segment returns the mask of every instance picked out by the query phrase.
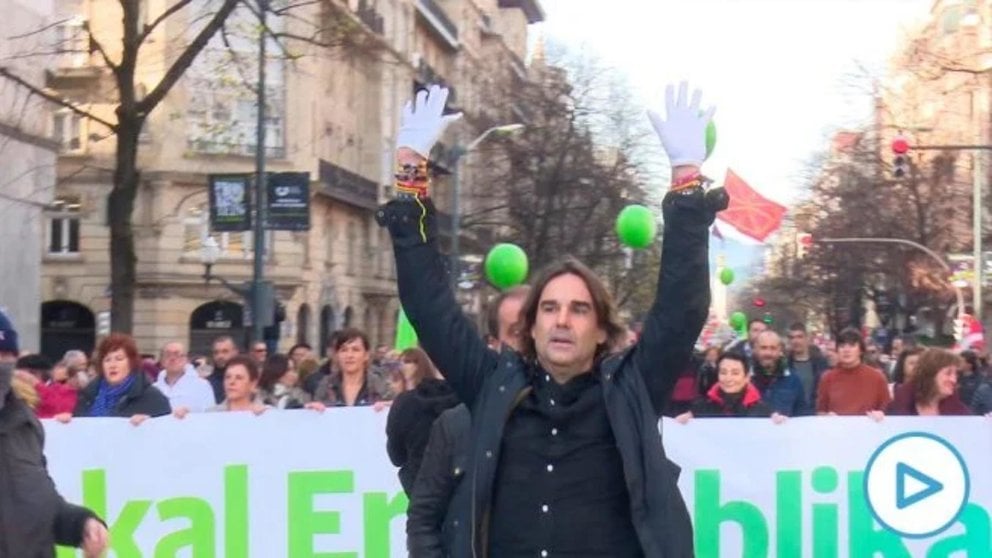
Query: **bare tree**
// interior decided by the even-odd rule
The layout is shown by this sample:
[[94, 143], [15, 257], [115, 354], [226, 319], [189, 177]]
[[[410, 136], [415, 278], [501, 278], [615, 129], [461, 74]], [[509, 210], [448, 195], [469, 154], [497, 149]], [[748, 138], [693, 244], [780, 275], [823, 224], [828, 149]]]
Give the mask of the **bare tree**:
[[646, 310], [654, 295], [654, 280], [659, 265], [660, 241], [647, 251], [631, 251], [620, 244], [615, 231], [616, 217], [627, 204], [643, 203], [660, 210], [659, 197], [648, 193], [661, 182], [644, 164], [647, 141], [658, 142], [649, 131], [643, 110], [636, 106], [621, 82], [593, 61], [569, 57], [563, 50], [532, 66], [531, 81], [505, 92], [503, 103], [526, 108], [528, 115], [526, 131], [502, 142], [501, 151], [505, 160], [493, 165], [484, 182], [474, 189], [473, 210], [462, 219], [466, 230], [484, 229], [500, 240], [519, 244], [537, 266], [571, 254], [599, 272], [610, 284], [619, 303], [635, 318]]
[[[373, 39], [365, 39], [353, 17], [334, 17], [343, 9], [333, 3], [315, 0], [270, 0], [264, 3], [253, 0], [218, 0], [211, 2], [188, 0], [173, 0], [160, 13], [147, 15], [145, 24], [140, 23], [144, 7], [142, 2], [122, 0], [119, 4], [121, 27], [99, 35], [88, 27], [84, 28], [88, 56], [97, 59], [112, 77], [112, 102], [115, 106], [113, 119], [103, 116], [83, 104], [32, 83], [8, 67], [0, 67], [0, 76], [36, 95], [106, 128], [116, 140], [111, 191], [108, 200], [108, 218], [110, 233], [111, 317], [116, 331], [132, 332], [137, 259], [132, 221], [141, 175], [138, 161], [139, 139], [149, 116], [183, 77], [215, 37], [222, 33], [227, 44], [229, 35], [240, 31], [226, 28], [236, 10], [241, 8], [257, 15], [261, 4], [272, 16], [271, 20], [293, 21], [294, 25], [266, 26], [267, 34], [276, 41], [283, 56], [290, 60], [297, 58], [293, 45], [301, 43], [319, 47], [336, 48], [353, 44], [368, 49]], [[139, 78], [140, 65], [153, 33], [172, 22], [184, 23], [190, 29], [188, 44], [170, 45], [172, 53], [161, 79], [146, 91]], [[58, 44], [34, 55], [66, 53], [66, 44]], [[120, 45], [113, 46], [105, 36], [120, 36]], [[255, 78], [246, 76], [244, 80], [251, 84]]]

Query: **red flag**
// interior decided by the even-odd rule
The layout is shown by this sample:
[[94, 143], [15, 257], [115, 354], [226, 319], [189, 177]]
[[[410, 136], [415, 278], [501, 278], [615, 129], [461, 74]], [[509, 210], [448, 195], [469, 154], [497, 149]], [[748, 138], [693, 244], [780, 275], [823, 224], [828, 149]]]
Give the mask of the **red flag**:
[[724, 185], [730, 199], [728, 208], [718, 214], [718, 219], [731, 226], [741, 233], [760, 242], [762, 242], [781, 225], [786, 209], [785, 207], [764, 197], [752, 188], [732, 171], [728, 169]]

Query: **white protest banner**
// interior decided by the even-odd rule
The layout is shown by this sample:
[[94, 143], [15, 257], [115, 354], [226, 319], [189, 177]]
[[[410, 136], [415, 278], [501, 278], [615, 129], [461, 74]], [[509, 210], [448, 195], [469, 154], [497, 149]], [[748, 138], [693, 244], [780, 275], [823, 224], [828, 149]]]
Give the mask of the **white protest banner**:
[[[888, 558], [991, 557], [990, 524], [992, 497], [992, 420], [980, 417], [887, 417], [879, 424], [866, 417], [809, 417], [789, 419], [785, 424], [775, 425], [768, 419], [696, 419], [684, 426], [666, 419], [662, 428], [669, 458], [681, 466], [680, 488], [693, 516], [697, 557], [791, 558], [808, 557]], [[934, 438], [944, 441], [962, 460], [964, 467], [936, 460], [943, 446], [916, 451], [916, 442]], [[918, 525], [930, 536], [908, 537], [881, 526], [879, 519], [889, 524], [906, 523], [900, 533]], [[868, 466], [880, 448], [879, 458], [874, 461], [871, 485], [864, 483]], [[869, 504], [868, 492], [875, 492], [877, 497]]]
[[[332, 409], [323, 414], [307, 411], [268, 412], [259, 417], [239, 413], [189, 415], [184, 421], [165, 416], [135, 427], [120, 419], [77, 419], [67, 425], [46, 421], [49, 468], [64, 497], [97, 510], [111, 526], [113, 558], [275, 558], [380, 558], [405, 555], [404, 516], [406, 501], [384, 449], [386, 413], [365, 409]], [[764, 419], [697, 419], [684, 426], [665, 419], [664, 438], [669, 457], [682, 467], [680, 487], [694, 517], [697, 555], [702, 558], [960, 557], [992, 557], [990, 514], [992, 504], [992, 421], [982, 418], [888, 418], [877, 424], [864, 417], [809, 417], [775, 425]], [[912, 530], [915, 522], [940, 522], [940, 531], [916, 539], [882, 528], [879, 519]], [[868, 493], [877, 494], [870, 504], [864, 477], [869, 462], [873, 462]], [[962, 488], [956, 455], [970, 475]], [[74, 556], [72, 550], [62, 549], [59, 557]], [[933, 444], [919, 452], [920, 442]], [[950, 461], [933, 460], [945, 453]]]

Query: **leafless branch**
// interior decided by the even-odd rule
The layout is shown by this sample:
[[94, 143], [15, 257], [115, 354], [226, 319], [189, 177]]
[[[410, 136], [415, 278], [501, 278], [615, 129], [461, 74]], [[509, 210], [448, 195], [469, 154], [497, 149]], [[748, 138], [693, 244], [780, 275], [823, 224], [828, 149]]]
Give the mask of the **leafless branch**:
[[17, 75], [11, 72], [5, 67], [0, 67], [0, 76], [5, 77], [10, 80], [27, 89], [30, 93], [68, 109], [82, 117], [101, 124], [116, 133], [117, 129], [116, 125], [109, 122], [80, 107], [29, 82]]
[[208, 43], [211, 38], [220, 28], [239, 3], [239, 0], [224, 0], [223, 4], [191, 43], [173, 63], [162, 79], [149, 94], [136, 105], [140, 114], [149, 114], [159, 103], [177, 82]]
[[158, 26], [171, 16], [190, 4], [193, 0], [178, 0], [177, 2], [168, 8], [154, 20], [150, 23], [146, 24], [138, 37], [138, 44], [142, 44], [155, 29]]
[[92, 32], [88, 22], [84, 26], [88, 39], [90, 52], [95, 51], [99, 53], [103, 61], [107, 66], [116, 75], [120, 67], [112, 61], [103, 46]]

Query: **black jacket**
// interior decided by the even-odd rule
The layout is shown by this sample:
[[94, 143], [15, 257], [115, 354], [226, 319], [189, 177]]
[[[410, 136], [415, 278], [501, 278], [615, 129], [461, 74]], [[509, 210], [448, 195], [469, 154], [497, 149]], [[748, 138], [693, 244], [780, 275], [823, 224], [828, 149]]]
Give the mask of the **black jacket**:
[[410, 495], [434, 421], [446, 410], [458, 404], [459, 400], [447, 382], [427, 377], [415, 389], [400, 394], [391, 405], [386, 427], [387, 439], [387, 451], [393, 464], [399, 467], [399, 478], [405, 492]]
[[449, 526], [458, 520], [448, 514], [456, 491], [464, 476], [468, 466], [471, 418], [468, 408], [462, 403], [455, 407], [445, 411], [434, 423], [410, 497], [407, 515], [407, 538], [409, 557], [414, 558], [440, 558], [447, 556], [452, 542]]
[[55, 544], [79, 547], [86, 520], [97, 517], [90, 510], [67, 503], [58, 493], [47, 471], [43, 452], [44, 430], [31, 409], [11, 392], [0, 404], [0, 558], [51, 558], [55, 556]]
[[[677, 485], [680, 469], [665, 456], [657, 422], [680, 371], [688, 364], [692, 349], [707, 316], [710, 299], [708, 269], [708, 235], [715, 213], [700, 191], [688, 193], [668, 193], [663, 202], [664, 221], [663, 260], [655, 301], [647, 314], [642, 335], [634, 347], [596, 363], [603, 382], [604, 402], [627, 480], [633, 521], [646, 558], [689, 558], [693, 556], [692, 523]], [[454, 531], [453, 557], [488, 555], [485, 541], [497, 466], [505, 424], [537, 363], [526, 362], [517, 352], [506, 350], [499, 354], [487, 348], [469, 320], [462, 313], [450, 289], [445, 260], [436, 247], [436, 213], [429, 199], [422, 204], [406, 199], [396, 199], [377, 211], [377, 221], [389, 227], [393, 241], [400, 299], [424, 349], [471, 412], [473, 418], [471, 460], [468, 479], [471, 497], [468, 502], [456, 499], [456, 516], [470, 519]]]
[[736, 397], [727, 395], [718, 385], [712, 386], [708, 393], [695, 401], [692, 406], [691, 411], [696, 418], [715, 417], [770, 417], [773, 411], [771, 407], [763, 401], [759, 392], [752, 384], [748, 383], [743, 394]]
[[[126, 394], [121, 398], [111, 416], [129, 418], [135, 415], [147, 415], [153, 417], [161, 416], [170, 414], [171, 408], [168, 398], [152, 385], [147, 376], [139, 371], [132, 372], [135, 380]], [[101, 381], [94, 381], [79, 393], [76, 407], [73, 414], [78, 417], [88, 417], [90, 409], [97, 395]]]

